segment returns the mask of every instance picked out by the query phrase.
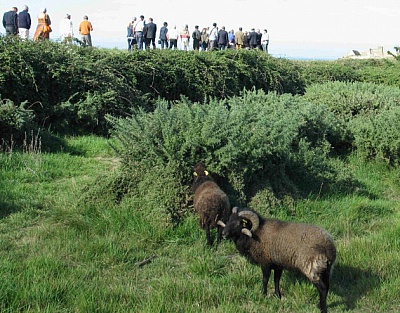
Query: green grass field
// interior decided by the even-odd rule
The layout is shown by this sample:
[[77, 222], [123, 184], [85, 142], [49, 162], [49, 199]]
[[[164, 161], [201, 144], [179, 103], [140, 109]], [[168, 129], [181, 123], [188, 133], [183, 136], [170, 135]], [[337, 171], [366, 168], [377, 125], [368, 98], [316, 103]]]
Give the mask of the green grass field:
[[[118, 167], [118, 160], [105, 139], [90, 136], [67, 138], [65, 147], [57, 153], [44, 153], [40, 151], [12, 152], [3, 151], [0, 155], [0, 312], [232, 312], [320, 312], [317, 308], [318, 297], [316, 289], [299, 274], [285, 271], [281, 280], [282, 300], [274, 298], [272, 278], [269, 284], [269, 294], [265, 298], [261, 293], [261, 270], [238, 255], [232, 242], [223, 241], [218, 249], [206, 247], [205, 233], [199, 228], [196, 216], [191, 215], [175, 228], [169, 223], [167, 215], [157, 207], [150, 207], [145, 199], [125, 197], [122, 203], [86, 201], [84, 196], [87, 189], [103, 176], [112, 174]], [[359, 189], [352, 193], [311, 196], [296, 203], [287, 219], [318, 224], [326, 229], [334, 236], [338, 251], [337, 263], [331, 281], [331, 292], [328, 297], [328, 311], [333, 312], [400, 312], [400, 169], [380, 164], [363, 162], [353, 155], [345, 163], [354, 173], [360, 184]]]

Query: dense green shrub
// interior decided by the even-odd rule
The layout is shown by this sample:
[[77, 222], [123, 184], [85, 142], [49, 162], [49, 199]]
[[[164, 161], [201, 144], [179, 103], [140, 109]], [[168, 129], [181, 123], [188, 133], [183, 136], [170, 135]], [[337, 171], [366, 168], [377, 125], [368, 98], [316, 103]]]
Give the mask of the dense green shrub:
[[367, 158], [376, 158], [384, 160], [390, 163], [397, 163], [399, 154], [398, 125], [397, 117], [400, 104], [400, 88], [392, 86], [388, 86], [371, 83], [366, 83], [356, 82], [352, 83], [338, 82], [328, 82], [326, 83], [313, 85], [307, 88], [304, 98], [316, 104], [323, 104], [341, 120], [343, 125], [341, 138], [347, 140], [347, 145], [351, 146], [357, 149], [360, 154]]
[[400, 58], [397, 58], [391, 59], [376, 59], [354, 60], [341, 60], [340, 62], [350, 70], [358, 77], [357, 81], [366, 82], [399, 87], [400, 85], [400, 74], [399, 76], [400, 68]]
[[129, 80], [124, 76], [125, 68], [121, 67], [122, 54], [102, 51], [97, 49], [85, 49], [75, 46], [64, 45], [48, 41], [38, 43], [0, 37], [0, 81], [4, 83], [0, 84], [0, 93], [4, 99], [9, 99], [17, 103], [26, 102], [41, 104], [32, 106], [37, 124], [64, 132], [94, 131], [105, 132], [104, 117], [106, 113], [118, 115], [128, 112], [130, 107], [136, 103], [140, 103], [142, 99], [134, 89], [134, 75]]
[[395, 106], [400, 106], [400, 88], [370, 83], [366, 83], [356, 82], [352, 83], [342, 82], [325, 82], [327, 83], [317, 84], [307, 87], [304, 97], [309, 101], [326, 105], [330, 110], [343, 120], [347, 121], [358, 115], [373, 115], [383, 110], [387, 110]]
[[25, 101], [18, 106], [14, 104], [11, 100], [0, 100], [0, 140], [7, 143], [12, 140], [16, 143], [21, 141], [25, 132], [33, 130], [37, 127], [33, 121], [34, 117], [33, 111], [27, 107], [27, 103]]
[[[286, 194], [299, 195], [305, 186], [310, 189], [335, 179], [334, 171], [327, 161], [331, 146], [328, 139], [334, 137], [337, 132], [338, 121], [326, 108], [306, 102], [299, 96], [267, 94], [261, 91], [253, 91], [227, 100], [212, 100], [206, 104], [193, 103], [184, 98], [173, 104], [160, 100], [152, 114], [139, 109], [131, 118], [120, 119], [110, 116], [108, 119], [113, 126], [112, 133], [118, 140], [117, 150], [122, 160], [124, 170], [122, 175], [130, 190], [144, 193], [150, 189], [153, 195], [156, 187], [161, 195], [164, 187], [173, 188], [168, 198], [159, 199], [158, 205], [166, 209], [171, 207], [171, 202], [167, 205], [165, 201], [180, 203], [180, 210], [186, 205], [193, 166], [200, 160], [205, 162], [231, 196], [235, 202], [244, 204], [261, 190], [266, 188], [272, 190], [277, 196]], [[297, 176], [301, 176], [303, 181], [299, 185], [292, 180]]]
[[341, 61], [309, 61], [307, 62], [299, 62], [302, 68], [302, 76], [307, 86], [310, 86], [317, 83], [322, 83], [326, 82], [335, 81], [351, 82], [360, 80], [360, 74], [347, 64]]
[[35, 122], [43, 128], [52, 130], [58, 133], [106, 133], [108, 129], [104, 116], [108, 114], [115, 116], [128, 116], [132, 109], [142, 108], [146, 111], [152, 111], [158, 98], [174, 101], [183, 96], [193, 102], [206, 103], [210, 98], [223, 99], [239, 95], [244, 89], [260, 89], [267, 92], [298, 94], [304, 94], [306, 86], [329, 81], [376, 81], [386, 84], [398, 85], [400, 63], [396, 61], [341, 60], [335, 61], [303, 62], [274, 58], [258, 50], [231, 50], [206, 53], [163, 50], [137, 51], [130, 53], [126, 51], [103, 49], [87, 49], [78, 46], [61, 44], [49, 41], [39, 43], [0, 36], [0, 94], [3, 99], [9, 99], [15, 103], [27, 102], [34, 114]]
[[380, 160], [392, 165], [400, 163], [400, 107], [396, 106], [374, 115], [358, 117], [350, 122], [350, 128], [354, 136], [354, 145], [357, 149], [358, 154], [367, 159], [375, 159]]
[[308, 87], [316, 83], [322, 83], [335, 81], [348, 82], [366, 82], [380, 84], [390, 86], [400, 86], [400, 60], [399, 58], [395, 59], [343, 59], [332, 61], [305, 61], [299, 62], [297, 61], [301, 69], [301, 76]]
[[245, 88], [249, 89], [254, 88], [261, 89], [267, 92], [272, 91], [295, 94], [304, 92], [304, 85], [297, 65], [287, 60], [275, 59], [259, 51], [219, 51], [211, 53], [204, 53], [163, 50], [129, 52], [124, 51], [100, 49], [88, 49], [48, 41], [39, 43], [28, 41], [21, 41], [16, 38], [0, 37], [0, 93], [4, 99], [9, 99], [15, 103], [27, 102], [41, 104], [33, 107], [36, 123], [60, 132], [90, 132], [105, 133], [107, 126], [104, 119], [104, 115], [124, 116], [130, 113], [131, 109], [141, 107], [148, 111], [153, 110], [156, 99], [177, 100], [183, 95], [192, 101], [199, 102], [207, 101], [211, 97], [224, 98], [237, 95]]
[[[334, 80], [348, 81], [365, 80], [371, 73], [363, 75], [357, 62], [299, 62], [273, 58], [258, 51], [221, 51], [210, 53], [203, 53], [161, 50], [129, 52], [123, 51], [99, 49], [87, 49], [50, 42], [35, 43], [0, 37], [0, 95], [17, 103], [25, 101], [42, 104], [34, 108], [37, 123], [49, 125], [59, 131], [68, 127], [75, 130], [100, 131], [105, 129], [104, 114], [120, 116], [130, 112], [130, 107], [141, 107], [152, 111], [154, 102], [158, 97], [168, 100], [178, 100], [182, 94], [192, 101], [206, 102], [210, 97], [224, 98], [237, 95], [244, 89], [256, 88], [269, 92], [300, 94], [304, 93], [306, 84]], [[378, 71], [381, 65], [371, 64], [369, 68], [376, 69], [379, 76], [384, 77], [383, 73]], [[395, 70], [398, 62], [385, 63], [385, 68], [391, 67]], [[363, 73], [369, 73], [367, 68]]]

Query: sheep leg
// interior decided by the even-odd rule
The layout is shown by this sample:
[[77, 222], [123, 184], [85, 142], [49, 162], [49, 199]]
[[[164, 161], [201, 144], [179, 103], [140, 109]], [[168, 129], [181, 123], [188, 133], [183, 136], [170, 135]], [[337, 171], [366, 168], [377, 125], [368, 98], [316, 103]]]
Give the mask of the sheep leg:
[[217, 247], [221, 241], [222, 237], [223, 227], [219, 226], [217, 228], [218, 232], [217, 233]]
[[210, 226], [208, 225], [207, 224], [205, 229], [206, 231], [206, 236], [208, 245], [212, 246], [213, 245], [213, 241], [211, 237], [211, 235]]
[[280, 300], [281, 299], [280, 284], [280, 280], [282, 275], [283, 269], [279, 268], [275, 268], [274, 271], [274, 276], [275, 292], [276, 298], [277, 296]]
[[319, 293], [320, 302], [319, 300], [319, 306], [321, 313], [327, 313], [327, 306], [326, 301], [329, 288], [329, 271], [327, 270], [320, 275], [320, 279], [315, 283], [314, 283]]
[[265, 296], [267, 293], [267, 287], [268, 283], [271, 273], [271, 266], [266, 266], [262, 265], [261, 267], [263, 275], [263, 281], [262, 292]]

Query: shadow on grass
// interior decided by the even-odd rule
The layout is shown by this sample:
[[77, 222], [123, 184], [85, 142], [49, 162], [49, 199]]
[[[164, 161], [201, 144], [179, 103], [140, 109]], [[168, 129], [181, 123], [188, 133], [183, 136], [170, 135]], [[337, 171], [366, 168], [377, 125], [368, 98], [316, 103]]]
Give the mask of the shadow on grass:
[[10, 215], [19, 211], [19, 208], [15, 207], [15, 205], [14, 205], [9, 202], [3, 201], [5, 200], [0, 200], [0, 220]]
[[[346, 265], [336, 264], [333, 271], [330, 282], [330, 288], [328, 296], [328, 308], [343, 307], [346, 311], [355, 309], [357, 302], [372, 290], [378, 288], [380, 281], [379, 277], [370, 271], [367, 271], [349, 266]], [[292, 285], [299, 281], [304, 281], [304, 283], [311, 283], [300, 272], [292, 271], [284, 271], [284, 274]], [[333, 302], [329, 301], [329, 294], [334, 294], [340, 297], [342, 300]]]
[[371, 291], [375, 289], [380, 285], [380, 278], [372, 272], [345, 265], [338, 264], [335, 266], [331, 281], [331, 292], [341, 297], [343, 302], [337, 303], [331, 303], [330, 306], [336, 306], [340, 304], [344, 305], [346, 310], [351, 310], [355, 309], [356, 303], [363, 297]]

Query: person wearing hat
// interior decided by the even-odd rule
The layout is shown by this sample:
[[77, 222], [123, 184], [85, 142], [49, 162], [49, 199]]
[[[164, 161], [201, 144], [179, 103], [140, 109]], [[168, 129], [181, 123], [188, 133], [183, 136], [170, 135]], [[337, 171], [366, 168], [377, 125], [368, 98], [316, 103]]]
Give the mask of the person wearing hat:
[[23, 9], [18, 15], [18, 19], [19, 35], [22, 40], [27, 40], [29, 37], [29, 31], [31, 27], [31, 18], [29, 13], [28, 12], [29, 8], [25, 5], [24, 4]]
[[72, 44], [74, 34], [73, 33], [73, 24], [71, 20], [71, 16], [70, 14], [66, 14], [65, 18], [60, 21], [60, 25], [61, 42], [67, 44]]
[[93, 29], [91, 22], [88, 21], [88, 17], [86, 14], [83, 18], [83, 21], [80, 23], [79, 28], [79, 32], [81, 35], [81, 39], [83, 43], [83, 45], [87, 46], [92, 47], [91, 32]]

